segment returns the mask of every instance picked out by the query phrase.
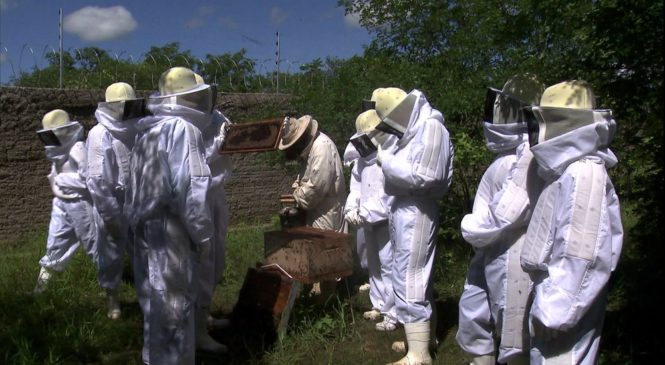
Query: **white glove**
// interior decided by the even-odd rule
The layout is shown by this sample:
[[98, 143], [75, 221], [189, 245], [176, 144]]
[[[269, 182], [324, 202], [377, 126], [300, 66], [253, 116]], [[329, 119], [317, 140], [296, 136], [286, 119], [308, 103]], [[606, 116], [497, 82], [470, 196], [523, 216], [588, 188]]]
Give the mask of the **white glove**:
[[392, 157], [392, 154], [388, 151], [382, 148], [381, 145], [378, 145], [377, 150], [377, 163], [380, 167], [384, 161], [386, 161]]
[[299, 180], [296, 180], [292, 183], [291, 188], [294, 189], [298, 189], [296, 188], [300, 187]]
[[346, 213], [345, 217], [344, 218], [347, 222], [355, 226], [358, 226], [362, 224], [362, 218], [359, 216], [357, 208]]
[[214, 137], [214, 142], [215, 150], [220, 151], [225, 141], [225, 139], [227, 135], [230, 128], [231, 123], [232, 122], [228, 121], [222, 124], [219, 131], [218, 135]]

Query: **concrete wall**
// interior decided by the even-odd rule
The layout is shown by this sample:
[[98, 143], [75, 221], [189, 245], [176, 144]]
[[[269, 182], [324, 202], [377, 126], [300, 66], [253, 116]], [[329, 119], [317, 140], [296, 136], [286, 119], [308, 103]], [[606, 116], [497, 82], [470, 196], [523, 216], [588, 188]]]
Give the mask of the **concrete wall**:
[[[35, 133], [40, 128], [43, 115], [49, 111], [58, 108], [66, 110], [72, 119], [81, 122], [87, 131], [95, 124], [94, 113], [97, 103], [104, 98], [104, 90], [70, 90], [0, 87], [0, 243], [16, 243], [37, 231], [45, 231], [49, 223], [52, 195], [46, 178], [50, 165], [44, 154], [44, 148]], [[290, 190], [290, 185], [294, 178], [282, 168], [268, 165], [258, 154], [237, 154], [233, 156], [234, 162], [233, 178], [227, 186], [232, 223], [268, 221], [279, 208], [277, 196]], [[289, 97], [285, 95], [265, 94], [235, 94], [219, 93], [218, 98], [219, 108], [233, 121], [249, 120], [253, 116], [265, 109], [283, 116], [289, 109]], [[144, 97], [147, 92], [138, 92]]]

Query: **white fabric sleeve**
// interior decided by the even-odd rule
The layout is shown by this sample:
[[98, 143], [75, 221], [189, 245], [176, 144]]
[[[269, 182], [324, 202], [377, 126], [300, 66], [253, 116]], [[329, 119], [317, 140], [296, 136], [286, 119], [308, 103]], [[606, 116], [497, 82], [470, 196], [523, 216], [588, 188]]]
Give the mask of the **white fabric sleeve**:
[[336, 148], [323, 140], [320, 144], [317, 138], [314, 142], [309, 155], [306, 168], [304, 173], [301, 177], [299, 186], [294, 190], [293, 195], [298, 205], [302, 208], [306, 210], [316, 207], [321, 200], [325, 197], [335, 181], [335, 173], [333, 155], [331, 148]]
[[462, 220], [461, 225], [461, 232], [464, 239], [470, 244], [475, 247], [484, 247], [490, 245], [500, 237], [502, 230], [496, 227], [490, 208], [490, 203], [493, 197], [501, 188], [509, 173], [510, 167], [513, 163], [515, 159], [515, 155], [509, 155], [498, 158], [492, 162], [485, 172], [482, 177], [475, 195], [472, 213], [465, 215]]
[[570, 165], [561, 179], [561, 198], [549, 231], [554, 232], [551, 254], [544, 264], [547, 265], [547, 276], [536, 288], [536, 292], [531, 313], [548, 328], [565, 331], [575, 326], [585, 315], [598, 297], [604, 293], [613, 268], [612, 263], [616, 255], [613, 251], [613, 238], [611, 226], [617, 223], [609, 221], [613, 218], [607, 206], [607, 188], [611, 187], [603, 164], [587, 160], [581, 160]]
[[363, 191], [362, 192], [363, 196], [360, 200], [359, 214], [364, 223], [376, 224], [387, 220], [394, 197], [386, 194], [384, 187], [384, 179], [381, 167], [375, 164], [371, 164], [363, 169], [361, 181], [362, 180]]
[[450, 184], [450, 167], [447, 163], [451, 160], [452, 150], [448, 132], [442, 122], [436, 119], [428, 119], [423, 122], [423, 127], [406, 146], [409, 150], [407, 156], [399, 154], [394, 155], [382, 162], [382, 167], [386, 181], [398, 187], [409, 191], [430, 189], [439, 187], [443, 184]]
[[205, 150], [200, 131], [193, 125], [185, 121], [181, 121], [175, 125], [171, 139], [172, 145], [168, 157], [168, 165], [171, 169], [170, 178], [173, 189], [173, 201], [175, 205], [175, 213], [180, 216], [193, 242], [199, 245], [209, 244], [213, 233], [213, 227], [210, 207], [206, 200], [206, 196], [210, 182], [210, 171], [205, 158]]
[[86, 183], [95, 207], [104, 222], [109, 222], [122, 217], [122, 209], [118, 203], [114, 194], [115, 184], [113, 180], [113, 173], [112, 168], [116, 163], [114, 154], [111, 146], [104, 146], [104, 136], [106, 132], [104, 129], [93, 127], [88, 135], [87, 144], [88, 175]]
[[357, 163], [353, 165], [351, 172], [349, 192], [344, 209], [344, 215], [351, 211], [359, 209], [358, 208], [361, 191], [361, 187], [360, 176], [358, 170], [358, 165]]
[[517, 150], [517, 160], [511, 168], [510, 173], [502, 190], [493, 197], [490, 208], [492, 215], [496, 222], [496, 226], [500, 228], [512, 226], [524, 226], [528, 224], [531, 213], [531, 203], [528, 188], [528, 178], [537, 178], [535, 171], [536, 163], [530, 150], [526, 143], [520, 146]]
[[54, 165], [52, 165], [51, 170], [47, 178], [49, 181], [50, 186], [55, 197], [62, 199], [73, 199], [78, 197], [78, 194], [67, 194], [61, 190], [59, 186], [56, 184], [55, 180], [58, 175]]
[[387, 220], [390, 210], [391, 201], [395, 198], [384, 194], [381, 196], [371, 197], [365, 201], [359, 209], [359, 215], [363, 221], [372, 224], [380, 223]]
[[55, 184], [61, 189], [66, 192], [75, 192], [82, 195], [82, 196], [87, 194], [87, 186], [85, 181], [87, 174], [87, 151], [84, 142], [77, 142], [71, 147], [69, 154], [69, 160], [74, 162], [77, 168], [77, 172], [59, 172], [55, 178]]
[[510, 161], [510, 165], [506, 165], [500, 168], [507, 173], [494, 177], [494, 181], [499, 184], [500, 188], [490, 195], [485, 203], [486, 208], [476, 213], [474, 203], [474, 214], [465, 216], [462, 222], [462, 231], [465, 238], [468, 242], [476, 247], [481, 247], [489, 245], [495, 242], [501, 237], [501, 233], [510, 228], [521, 227], [528, 225], [532, 212], [532, 208], [535, 202], [531, 202], [533, 190], [540, 190], [540, 185], [532, 180], [538, 179], [536, 172], [536, 163], [526, 142], [518, 147], [516, 156], [505, 156], [502, 161]]

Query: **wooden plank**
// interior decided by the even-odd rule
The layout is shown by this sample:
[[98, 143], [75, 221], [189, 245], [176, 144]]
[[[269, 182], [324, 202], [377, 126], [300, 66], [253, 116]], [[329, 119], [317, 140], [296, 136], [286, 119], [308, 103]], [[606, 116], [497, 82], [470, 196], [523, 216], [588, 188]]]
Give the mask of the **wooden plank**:
[[235, 123], [231, 125], [227, 133], [224, 143], [219, 152], [224, 154], [271, 151], [277, 149], [281, 137], [283, 122], [283, 118], [276, 118], [267, 120]]

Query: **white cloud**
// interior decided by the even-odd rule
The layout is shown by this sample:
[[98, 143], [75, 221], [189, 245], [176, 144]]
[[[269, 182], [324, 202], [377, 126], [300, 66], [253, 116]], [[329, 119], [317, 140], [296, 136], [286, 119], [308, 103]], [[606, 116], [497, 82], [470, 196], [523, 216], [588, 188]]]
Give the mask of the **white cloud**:
[[3, 12], [8, 10], [11, 8], [16, 6], [16, 0], [0, 0], [0, 11]]
[[211, 7], [212, 6], [203, 5], [198, 8], [198, 14], [201, 16], [207, 16], [211, 15], [215, 12], [215, 8]]
[[231, 30], [235, 30], [239, 28], [238, 24], [232, 17], [228, 16], [223, 16], [219, 18], [219, 19], [220, 24], [225, 28]]
[[271, 9], [270, 16], [270, 20], [271, 24], [278, 26], [284, 23], [287, 19], [289, 15], [286, 11], [279, 7], [274, 7]]
[[195, 17], [190, 19], [185, 22], [185, 27], [189, 29], [191, 29], [200, 28], [206, 25], [206, 21], [201, 18]]
[[91, 6], [87, 6], [76, 11], [68, 15], [64, 18], [64, 30], [74, 34], [86, 41], [104, 41], [119, 38], [132, 32], [138, 27], [138, 24], [129, 11], [122, 6], [115, 6], [106, 8]]
[[360, 18], [358, 13], [348, 13], [350, 14], [345, 14], [344, 18], [344, 22], [347, 27], [356, 28], [361, 28], [361, 26], [359, 22]]

